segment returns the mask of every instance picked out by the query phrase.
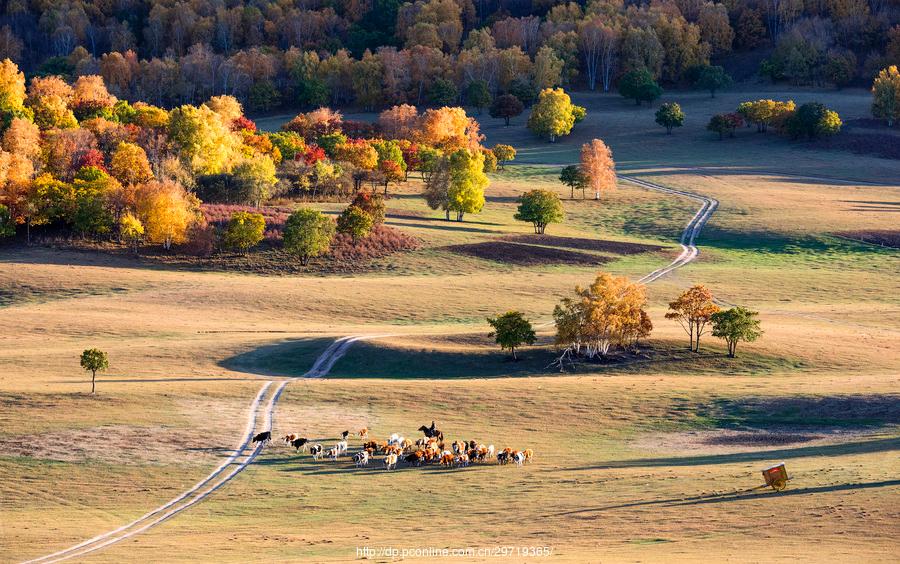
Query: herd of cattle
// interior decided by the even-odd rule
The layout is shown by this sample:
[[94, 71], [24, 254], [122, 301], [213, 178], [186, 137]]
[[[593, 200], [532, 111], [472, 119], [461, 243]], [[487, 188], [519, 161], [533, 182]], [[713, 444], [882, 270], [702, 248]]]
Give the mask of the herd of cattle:
[[[448, 450], [442, 433], [433, 422], [430, 427], [422, 425], [418, 430], [425, 435], [414, 442], [394, 432], [386, 441], [369, 440], [369, 433], [367, 428], [360, 429], [356, 434], [363, 443], [360, 450], [351, 455], [356, 467], [365, 467], [378, 456], [383, 455], [382, 461], [383, 467], [387, 470], [395, 469], [400, 461], [412, 466], [420, 466], [424, 464], [437, 464], [449, 468], [466, 467], [473, 463], [483, 463], [496, 459], [497, 463], [502, 465], [513, 463], [520, 466], [532, 460], [534, 453], [532, 449], [517, 450], [506, 448], [497, 451], [493, 444], [485, 445], [473, 440], [467, 441], [453, 441]], [[332, 447], [327, 449], [320, 443], [311, 444], [309, 440], [293, 432], [280, 438], [282, 442], [300, 451], [309, 452], [315, 460], [330, 459], [336, 462], [340, 456], [350, 456], [348, 440], [351, 434], [349, 430], [341, 433], [341, 440]], [[266, 444], [272, 441], [271, 431], [266, 431], [253, 436], [253, 443]]]

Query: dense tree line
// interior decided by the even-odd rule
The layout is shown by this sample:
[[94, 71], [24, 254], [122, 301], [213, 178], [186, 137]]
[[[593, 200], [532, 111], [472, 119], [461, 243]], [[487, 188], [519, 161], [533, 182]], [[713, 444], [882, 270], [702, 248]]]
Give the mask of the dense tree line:
[[33, 75], [102, 76], [113, 96], [132, 101], [142, 100], [162, 107], [200, 103], [215, 95], [230, 95], [255, 112], [286, 106], [353, 105], [371, 110], [403, 103], [486, 107], [497, 94], [511, 94], [528, 106], [542, 89], [564, 85], [608, 89], [631, 71], [647, 71], [653, 80], [665, 83], [695, 83], [697, 69], [714, 61], [726, 63], [731, 52], [775, 48], [759, 72], [774, 79], [804, 84], [868, 84], [883, 67], [900, 63], [900, 5], [894, 0], [657, 0], [647, 3], [599, 0], [580, 3], [545, 0], [502, 2], [490, 0], [328, 0], [233, 0], [66, 0], [54, 1], [6, 1], [0, 17], [0, 59], [9, 58]]
[[[130, 103], [112, 96], [100, 75], [83, 75], [71, 84], [56, 76], [26, 78], [9, 59], [0, 62], [0, 235], [11, 235], [21, 228], [30, 240], [33, 227], [68, 231], [88, 237], [119, 239], [136, 248], [144, 241], [169, 247], [193, 240], [206, 241], [212, 236], [200, 208], [202, 202], [259, 205], [275, 197], [355, 200], [337, 222], [337, 231], [359, 239], [384, 218], [383, 203], [370, 192], [376, 188], [388, 194], [389, 184], [406, 181], [410, 173], [420, 174], [427, 184], [426, 198], [433, 207], [456, 212], [458, 221], [467, 213], [477, 213], [483, 205], [488, 173], [516, 156], [513, 148], [502, 144], [493, 151], [482, 146], [478, 123], [458, 107], [441, 107], [420, 112], [412, 105], [396, 106], [382, 112], [376, 124], [345, 121], [339, 112], [324, 108], [298, 115], [276, 133], [263, 133], [243, 113], [242, 105], [232, 96], [215, 96], [199, 105], [182, 105], [169, 110], [141, 102]], [[224, 227], [222, 245], [244, 252], [262, 239], [263, 218], [239, 211]], [[299, 253], [304, 261], [315, 254]]]

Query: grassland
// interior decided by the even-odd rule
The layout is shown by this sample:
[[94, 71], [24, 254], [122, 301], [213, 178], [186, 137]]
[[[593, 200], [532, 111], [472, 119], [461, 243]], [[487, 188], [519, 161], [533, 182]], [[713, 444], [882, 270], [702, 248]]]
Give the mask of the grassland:
[[[536, 461], [523, 468], [351, 470], [349, 462], [319, 463], [274, 446], [231, 483], [202, 503], [139, 536], [82, 559], [90, 562], [356, 560], [356, 546], [441, 547], [513, 545], [553, 546], [556, 559], [580, 562], [638, 560], [892, 561], [900, 534], [900, 394], [898, 252], [834, 237], [834, 233], [862, 229], [896, 229], [900, 162], [817, 150], [747, 131], [721, 143], [703, 129], [707, 116], [751, 97], [825, 98], [847, 118], [864, 116], [868, 102], [864, 93], [761, 92], [678, 95], [689, 121], [671, 137], [652, 123], [652, 113], [605, 95], [582, 96], [591, 113], [571, 137], [551, 146], [529, 138], [518, 121], [509, 128], [485, 121], [488, 143], [511, 142], [520, 148], [520, 164], [494, 176], [485, 212], [464, 223], [445, 223], [417, 197], [415, 182], [388, 200], [388, 223], [420, 238], [422, 249], [384, 259], [369, 273], [352, 276], [273, 276], [163, 269], [115, 257], [40, 248], [0, 250], [0, 474], [0, 561], [18, 561], [52, 552], [122, 524], [169, 500], [208, 472], [237, 444], [250, 401], [264, 378], [301, 375], [335, 336], [363, 333], [393, 335], [354, 345], [326, 379], [292, 381], [278, 405], [275, 432], [299, 431], [318, 440], [333, 440], [343, 429], [367, 426], [380, 437], [436, 420], [448, 436], [536, 450]], [[648, 287], [655, 332], [640, 356], [609, 364], [583, 365], [564, 375], [547, 368], [551, 336], [546, 328], [521, 362], [509, 362], [487, 340], [484, 318], [513, 307], [544, 323], [561, 295], [591, 278], [596, 268], [584, 265], [522, 266], [456, 254], [446, 248], [530, 233], [530, 226], [512, 221], [515, 195], [536, 185], [565, 191], [554, 181], [561, 163], [573, 162], [581, 141], [601, 136], [612, 146], [621, 170], [715, 197], [722, 204], [700, 239], [701, 259]], [[606, 270], [638, 277], [672, 260], [681, 228], [694, 211], [692, 204], [622, 183], [604, 202], [566, 201], [567, 222], [549, 230], [552, 235], [662, 245], [663, 251], [628, 255], [600, 252]], [[711, 338], [698, 359], [685, 352], [682, 330], [664, 318], [665, 305], [682, 287], [705, 282], [724, 300], [759, 309], [766, 334], [729, 361]], [[98, 394], [92, 398], [76, 357], [88, 345], [109, 350], [112, 370], [98, 377]], [[761, 484], [760, 468], [784, 460], [794, 480], [783, 494], [747, 490]], [[886, 185], [830, 181], [823, 178], [866, 180]]]

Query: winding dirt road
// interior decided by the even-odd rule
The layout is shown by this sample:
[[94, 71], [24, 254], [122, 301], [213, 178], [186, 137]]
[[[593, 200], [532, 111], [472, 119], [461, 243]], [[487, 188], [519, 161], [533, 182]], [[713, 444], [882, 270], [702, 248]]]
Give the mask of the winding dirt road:
[[[251, 440], [255, 433], [272, 429], [276, 404], [286, 386], [294, 379], [272, 380], [264, 382], [249, 408], [246, 425], [242, 437], [242, 441], [232, 454], [208, 476], [174, 499], [125, 525], [60, 551], [24, 562], [23, 564], [50, 564], [86, 555], [137, 535], [163, 522], [203, 500], [223, 486], [251, 464], [261, 451], [262, 445], [253, 446]], [[680, 240], [682, 251], [672, 263], [651, 272], [639, 280], [643, 283], [651, 283], [668, 273], [695, 260], [699, 254], [695, 242], [701, 231], [718, 206], [718, 201], [712, 198], [681, 190], [677, 190], [631, 176], [619, 175], [620, 179], [654, 191], [690, 199], [699, 202], [701, 206], [685, 227]], [[323, 378], [355, 342], [390, 335], [358, 335], [336, 339], [316, 360], [310, 370], [299, 378]]]

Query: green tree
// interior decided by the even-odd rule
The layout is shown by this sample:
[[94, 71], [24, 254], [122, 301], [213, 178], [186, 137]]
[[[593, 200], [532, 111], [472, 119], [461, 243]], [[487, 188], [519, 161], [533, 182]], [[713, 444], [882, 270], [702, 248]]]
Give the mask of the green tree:
[[653, 100], [658, 98], [663, 94], [663, 89], [657, 84], [649, 70], [645, 68], [639, 68], [628, 72], [623, 75], [619, 82], [619, 91], [622, 96], [627, 99], [634, 99], [637, 106], [645, 101], [652, 105]]
[[257, 208], [270, 197], [277, 182], [275, 164], [268, 155], [256, 154], [252, 157], [244, 160], [234, 168], [233, 174], [236, 180], [246, 187], [247, 192]]
[[812, 139], [822, 136], [828, 136], [838, 133], [842, 125], [839, 115], [822, 104], [817, 102], [810, 102], [799, 106], [793, 114], [788, 117], [784, 125], [791, 137], [798, 138], [804, 137]]
[[7, 237], [15, 236], [15, 224], [9, 209], [6, 205], [0, 204], [0, 238]]
[[490, 108], [489, 113], [492, 118], [501, 118], [505, 120], [505, 125], [509, 126], [511, 118], [521, 115], [524, 111], [524, 105], [519, 98], [512, 94], [504, 94], [495, 98]]
[[894, 121], [900, 118], [900, 72], [895, 64], [881, 70], [873, 83], [872, 91], [873, 95], [872, 112], [874, 117], [886, 120], [889, 127], [893, 126]]
[[457, 221], [462, 221], [465, 213], [479, 213], [485, 204], [484, 192], [490, 182], [484, 171], [484, 154], [480, 151], [471, 152], [465, 149], [460, 149], [450, 155], [449, 164], [449, 185], [447, 189], [447, 211], [457, 211]]
[[838, 88], [851, 84], [856, 74], [857, 65], [857, 60], [852, 51], [829, 51], [823, 70], [826, 78]]
[[95, 393], [95, 381], [97, 372], [107, 370], [109, 365], [107, 353], [95, 348], [83, 350], [80, 359], [80, 365], [84, 370], [92, 372], [92, 385], [91, 394]]
[[563, 208], [558, 195], [554, 192], [547, 190], [535, 189], [525, 193], [518, 199], [519, 204], [515, 219], [520, 221], [533, 222], [535, 234], [543, 234], [547, 225], [551, 223], [560, 223], [564, 217]]
[[694, 83], [695, 87], [701, 89], [710, 91], [710, 97], [714, 99], [716, 90], [721, 90], [729, 88], [733, 83], [731, 76], [726, 73], [723, 67], [706, 65], [699, 68], [697, 72], [697, 77]]
[[478, 110], [479, 115], [482, 113], [483, 109], [491, 104], [491, 94], [487, 82], [479, 79], [471, 82], [466, 89], [466, 97], [470, 105], [474, 107]]
[[341, 214], [337, 220], [337, 231], [351, 236], [354, 241], [364, 238], [370, 233], [373, 227], [374, 223], [372, 216], [358, 206], [350, 205]]
[[446, 79], [440, 78], [433, 82], [428, 91], [427, 96], [429, 101], [436, 106], [450, 106], [455, 105], [459, 97], [459, 93], [454, 83]]
[[110, 190], [108, 181], [110, 178], [104, 173], [100, 172], [105, 178], [101, 177], [88, 182], [77, 177], [73, 185], [75, 190], [75, 207], [74, 214], [71, 220], [74, 228], [84, 234], [105, 234], [110, 232], [115, 224], [115, 220], [109, 202]]
[[498, 144], [493, 147], [492, 151], [497, 160], [500, 170], [504, 170], [505, 164], [515, 159], [517, 152], [515, 148], [509, 145], [503, 144]]
[[521, 312], [515, 311], [510, 311], [496, 317], [487, 319], [493, 330], [488, 336], [495, 339], [495, 342], [501, 346], [501, 350], [509, 350], [515, 360], [517, 360], [516, 349], [524, 345], [532, 345], [536, 339], [536, 335], [531, 323], [527, 320]]
[[232, 214], [223, 234], [223, 243], [227, 247], [239, 250], [244, 253], [263, 240], [265, 229], [265, 220], [262, 214], [240, 211]]
[[571, 199], [574, 199], [574, 190], [579, 189], [583, 192], [583, 200], [585, 196], [585, 191], [589, 183], [588, 178], [579, 165], [568, 165], [562, 169], [559, 178], [560, 182], [570, 187], [571, 191]]
[[252, 110], [264, 112], [269, 111], [279, 106], [281, 102], [281, 96], [279, 91], [271, 81], [263, 80], [255, 83], [249, 88], [247, 103]]
[[284, 246], [286, 250], [300, 259], [302, 265], [307, 266], [310, 259], [318, 256], [328, 251], [335, 233], [335, 222], [317, 210], [306, 208], [300, 208], [291, 214], [286, 221], [283, 233]]
[[712, 336], [724, 339], [728, 346], [728, 357], [735, 358], [737, 345], [740, 341], [751, 342], [756, 340], [763, 334], [757, 312], [738, 306], [730, 309], [713, 313], [710, 318], [713, 324]]
[[548, 88], [541, 91], [537, 102], [528, 118], [527, 127], [536, 134], [543, 137], [548, 137], [551, 143], [556, 141], [557, 137], [569, 134], [576, 122], [576, 115], [581, 113], [571, 101], [570, 97], [561, 88], [553, 89]]
[[655, 113], [655, 122], [666, 128], [667, 134], [671, 134], [673, 128], [682, 126], [684, 121], [684, 114], [679, 104], [675, 102], [663, 103]]

